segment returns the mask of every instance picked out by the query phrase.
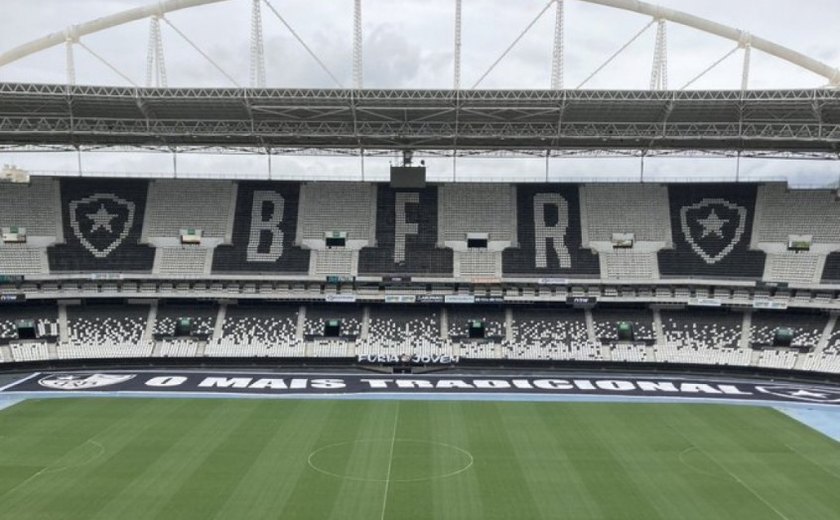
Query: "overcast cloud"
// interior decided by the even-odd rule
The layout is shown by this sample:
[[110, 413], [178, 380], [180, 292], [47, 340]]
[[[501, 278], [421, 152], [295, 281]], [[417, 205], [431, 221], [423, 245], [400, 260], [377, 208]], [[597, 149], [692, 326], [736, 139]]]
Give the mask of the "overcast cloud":
[[[365, 87], [448, 88], [452, 85], [453, 0], [364, 0]], [[836, 35], [840, 22], [839, 0], [659, 0], [661, 4], [748, 31], [840, 67], [840, 44]], [[646, 17], [573, 0], [566, 0], [566, 87], [575, 87], [620, 46], [650, 21]], [[462, 86], [469, 88], [546, 3], [542, 0], [463, 0]], [[168, 18], [244, 86], [249, 82], [249, 46], [250, 0], [230, 0], [221, 3], [168, 14]], [[152, 2], [148, 0], [0, 0], [0, 51], [78, 23]], [[345, 86], [351, 84], [352, 0], [270, 0]], [[549, 9], [506, 59], [482, 83], [481, 88], [548, 88], [555, 11]], [[280, 87], [331, 87], [335, 85], [267, 9], [263, 10], [268, 85]], [[734, 43], [669, 23], [669, 86], [676, 89], [733, 48]], [[84, 38], [84, 42], [140, 85], [144, 84], [148, 27], [146, 19]], [[169, 86], [229, 86], [229, 82], [164, 24], [162, 28]], [[592, 88], [646, 88], [649, 82], [655, 31], [651, 28], [588, 85]], [[839, 162], [741, 161], [742, 177], [790, 177], [806, 182], [834, 182], [840, 175]], [[826, 83], [822, 78], [755, 51], [752, 57], [751, 87], [758, 88], [811, 88]], [[57, 47], [0, 68], [1, 81], [65, 83], [64, 47]], [[83, 169], [90, 171], [171, 173], [172, 158], [161, 154], [88, 153], [83, 156]], [[268, 175], [265, 157], [199, 155], [178, 157], [178, 169], [182, 174], [208, 172], [249, 175]], [[552, 160], [549, 177], [639, 177], [638, 159]], [[734, 177], [735, 161], [683, 160], [649, 160], [644, 169], [649, 179], [685, 176]], [[271, 164], [274, 176], [359, 174], [359, 159], [276, 157]], [[545, 177], [545, 162], [537, 160], [459, 161], [458, 177], [491, 175]], [[34, 170], [77, 170], [76, 154], [6, 154], [0, 160]], [[75, 54], [78, 83], [125, 85], [125, 81], [78, 47]], [[736, 88], [740, 87], [741, 53], [736, 53], [691, 88]], [[383, 178], [387, 171], [387, 159], [365, 161], [367, 178]], [[434, 177], [452, 177], [451, 160], [428, 160]]]

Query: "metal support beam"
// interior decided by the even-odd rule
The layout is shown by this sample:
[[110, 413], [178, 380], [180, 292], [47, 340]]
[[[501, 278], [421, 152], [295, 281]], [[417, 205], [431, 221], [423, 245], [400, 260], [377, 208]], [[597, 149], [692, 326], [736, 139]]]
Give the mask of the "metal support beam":
[[650, 90], [668, 90], [667, 63], [667, 36], [666, 21], [660, 18], [657, 23], [656, 39], [651, 76], [650, 85]]
[[149, 40], [147, 52], [146, 87], [162, 87], [166, 88], [168, 84], [166, 73], [162, 38], [160, 30], [160, 18], [156, 15], [150, 18], [150, 23]]
[[265, 87], [265, 63], [264, 52], [263, 27], [261, 13], [261, 0], [252, 0], [250, 46], [250, 81], [251, 87], [260, 88]]
[[454, 57], [453, 90], [460, 90], [461, 75], [461, 40], [462, 18], [462, 0], [455, 0], [455, 16], [454, 39], [454, 46], [453, 53]]
[[353, 29], [353, 87], [356, 89], [363, 89], [363, 51], [362, 28], [362, 5], [361, 0], [354, 0], [354, 5], [353, 20], [354, 24]]
[[564, 88], [564, 54], [565, 50], [564, 43], [564, 24], [565, 20], [564, 11], [564, 0], [556, 0], [556, 13], [553, 52], [551, 79], [551, 89], [556, 90]]

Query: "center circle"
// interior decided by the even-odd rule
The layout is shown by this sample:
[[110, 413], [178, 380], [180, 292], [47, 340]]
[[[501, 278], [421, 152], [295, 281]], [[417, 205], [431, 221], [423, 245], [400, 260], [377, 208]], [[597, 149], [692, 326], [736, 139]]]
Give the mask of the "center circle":
[[309, 466], [320, 473], [337, 478], [357, 481], [380, 482], [416, 482], [451, 477], [466, 471], [473, 465], [474, 459], [469, 451], [450, 444], [435, 441], [397, 438], [398, 439], [364, 439], [331, 444], [318, 448], [309, 455], [307, 461]]

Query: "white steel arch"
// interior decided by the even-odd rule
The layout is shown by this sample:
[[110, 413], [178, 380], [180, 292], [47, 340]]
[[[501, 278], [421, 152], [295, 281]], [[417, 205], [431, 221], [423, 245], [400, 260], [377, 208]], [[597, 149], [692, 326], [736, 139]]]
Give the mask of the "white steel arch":
[[26, 43], [0, 54], [0, 67], [30, 55], [69, 41], [77, 41], [80, 37], [98, 32], [121, 25], [154, 16], [158, 16], [175, 11], [229, 0], [162, 0], [159, 2], [142, 7], [131, 9], [68, 27], [64, 31], [56, 32]]
[[[840, 69], [782, 45], [735, 28], [681, 11], [637, 0], [579, 0], [583, 2], [633, 12], [651, 17], [657, 21], [665, 20], [736, 42], [745, 49], [756, 49], [809, 71], [826, 79], [831, 86], [840, 86]], [[69, 42], [77, 42], [80, 37], [138, 20], [155, 16], [161, 17], [165, 13], [208, 4], [223, 2], [229, 0], [161, 0], [156, 3], [143, 7], [136, 8], [68, 27], [63, 31], [56, 32], [21, 45], [0, 54], [0, 67], [54, 46]], [[354, 85], [360, 88], [362, 60], [359, 29], [361, 14], [361, 1], [357, 0], [355, 6], [354, 61]], [[552, 72], [552, 78], [562, 76], [562, 70]], [[550, 0], [548, 4], [557, 3], [562, 5], [562, 0]], [[562, 60], [562, 56], [556, 56], [555, 61]], [[558, 14], [557, 20], [562, 20], [562, 15]]]
[[741, 30], [681, 11], [660, 6], [637, 0], [580, 0], [580, 1], [648, 15], [656, 19], [662, 19], [686, 26], [736, 42], [743, 46], [749, 46], [808, 70], [827, 79], [831, 85], [840, 85], [840, 69], [831, 66], [792, 49]]

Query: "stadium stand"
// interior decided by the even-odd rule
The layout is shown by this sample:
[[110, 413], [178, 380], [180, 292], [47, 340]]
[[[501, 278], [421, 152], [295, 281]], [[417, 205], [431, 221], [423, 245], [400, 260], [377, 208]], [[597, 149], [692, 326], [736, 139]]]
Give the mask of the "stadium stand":
[[763, 274], [765, 256], [763, 252], [750, 250], [757, 186], [745, 184], [677, 184], [669, 186], [670, 217], [673, 240], [673, 250], [661, 250], [658, 254], [660, 275], [676, 277], [680, 276], [759, 279]]
[[[352, 339], [358, 338], [362, 333], [363, 310], [361, 306], [349, 304], [325, 304], [307, 307], [304, 325], [304, 337], [319, 340], [329, 337]], [[330, 321], [337, 322], [338, 328], [335, 332], [335, 336], [329, 336], [330, 332], [327, 326]]]
[[631, 341], [642, 342], [652, 342], [656, 340], [653, 329], [653, 316], [650, 310], [642, 308], [635, 309], [631, 308], [613, 308], [600, 306], [592, 310], [593, 323], [596, 340], [602, 343], [608, 343], [620, 341], [618, 329], [620, 323], [626, 323], [631, 326], [634, 337]]
[[307, 273], [310, 262], [310, 252], [297, 246], [297, 231], [300, 184], [289, 182], [243, 182], [238, 185], [235, 215], [231, 240], [232, 244], [218, 246], [214, 251], [212, 272], [217, 273], [247, 273], [252, 272]]
[[8, 227], [17, 226], [25, 228], [29, 238], [38, 237], [48, 237], [61, 242], [62, 232], [60, 217], [60, 187], [58, 179], [39, 177], [32, 177], [29, 183], [18, 183], [0, 182], [0, 227]]
[[112, 302], [94, 301], [84, 305], [70, 305], [66, 306], [68, 333], [68, 342], [72, 344], [89, 344], [100, 345], [109, 343], [124, 344], [138, 343], [150, 339], [145, 337], [147, 323], [149, 312], [149, 305], [142, 305], [124, 304], [120, 302]]
[[503, 271], [505, 275], [518, 276], [574, 276], [599, 275], [599, 262], [593, 251], [583, 248], [582, 242], [580, 201], [577, 186], [569, 184], [521, 184], [516, 187], [516, 233], [517, 245], [503, 252]]
[[[181, 336], [191, 337], [204, 340], [212, 337], [218, 313], [218, 306], [213, 302], [198, 302], [182, 303], [175, 301], [173, 302], [163, 302], [158, 305], [154, 327], [154, 335], [170, 338]], [[184, 320], [189, 320], [189, 329], [180, 331], [180, 334], [177, 325]]]
[[604, 360], [600, 346], [590, 340], [584, 312], [579, 310], [560, 308], [543, 308], [526, 306], [513, 308], [510, 334], [511, 340], [506, 346], [506, 357], [513, 359], [548, 360], [578, 359], [583, 360]]
[[141, 230], [145, 212], [148, 181], [141, 180], [79, 179], [61, 179], [60, 184], [64, 243], [48, 248], [50, 271], [91, 272], [104, 272], [108, 271], [149, 273], [153, 266], [155, 250], [140, 243]]
[[439, 308], [434, 307], [399, 305], [370, 305], [369, 310], [369, 324], [366, 336], [359, 346], [358, 353], [362, 355], [374, 354], [415, 355], [450, 354], [451, 350], [441, 336]]
[[395, 189], [379, 184], [377, 194], [376, 227], [376, 245], [362, 249], [359, 256], [359, 270], [360, 274], [395, 275], [410, 275], [433, 274], [441, 276], [453, 276], [453, 253], [451, 249], [438, 248], [438, 187], [432, 187], [416, 190]]
[[149, 195], [148, 208], [145, 215], [142, 241], [147, 242], [159, 238], [178, 238], [182, 229], [193, 228], [202, 230], [202, 239], [209, 238], [225, 239], [229, 240], [231, 219], [236, 197], [236, 185], [228, 181], [203, 181], [155, 180], [149, 184]]
[[227, 305], [221, 338], [217, 341], [211, 341], [205, 351], [206, 356], [229, 357], [246, 357], [250, 356], [267, 357], [304, 357], [303, 340], [297, 334], [297, 327], [299, 312], [299, 305], [257, 301], [253, 302], [243, 301], [236, 305]]
[[818, 313], [799, 313], [788, 311], [783, 312], [775, 311], [757, 311], [752, 314], [750, 341], [752, 345], [769, 346], [774, 345], [774, 336], [778, 328], [789, 329], [792, 334], [791, 341], [791, 346], [816, 347], [819, 343], [827, 322], [827, 315]]
[[54, 337], [58, 336], [58, 310], [56, 306], [49, 304], [27, 303], [16, 305], [0, 305], [0, 343], [10, 342], [19, 340], [18, 331], [18, 321], [31, 321], [35, 328], [35, 332], [39, 337], [44, 336]]
[[656, 361], [674, 363], [717, 364], [724, 365], [749, 365], [752, 353], [749, 349], [741, 345], [743, 313], [718, 309], [691, 308], [682, 310], [666, 309], [661, 310], [661, 321], [664, 341], [657, 344], [654, 350]]
[[787, 243], [790, 235], [811, 235], [814, 244], [826, 244], [840, 248], [840, 205], [835, 190], [790, 190], [784, 183], [773, 183], [759, 186], [757, 196], [757, 223], [753, 239], [755, 243]]
[[612, 248], [612, 234], [617, 233], [633, 233], [636, 242], [651, 242], [665, 245], [671, 243], [671, 231], [668, 206], [668, 189], [665, 185], [620, 183], [622, 184], [587, 184], [580, 187], [582, 219], [585, 223], [583, 231], [583, 247], [591, 247], [593, 243], [602, 243]]

